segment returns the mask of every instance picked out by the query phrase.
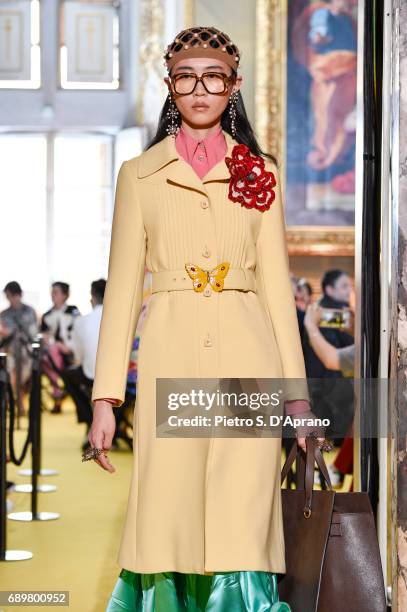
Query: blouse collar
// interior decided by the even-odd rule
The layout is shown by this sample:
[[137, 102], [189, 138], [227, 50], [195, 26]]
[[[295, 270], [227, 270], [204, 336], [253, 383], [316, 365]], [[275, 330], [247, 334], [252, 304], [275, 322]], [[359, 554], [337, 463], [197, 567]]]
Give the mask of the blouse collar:
[[198, 146], [203, 146], [207, 152], [211, 146], [223, 145], [225, 140], [221, 126], [220, 124], [217, 130], [209, 134], [204, 138], [200, 140], [194, 138], [187, 132], [183, 126], [181, 126], [176, 138], [177, 149], [178, 146], [187, 152], [188, 159], [192, 159]]

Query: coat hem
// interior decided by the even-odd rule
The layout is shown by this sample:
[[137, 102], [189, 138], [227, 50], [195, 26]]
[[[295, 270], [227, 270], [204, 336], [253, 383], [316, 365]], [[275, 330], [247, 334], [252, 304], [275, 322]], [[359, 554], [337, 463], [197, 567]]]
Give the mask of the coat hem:
[[154, 566], [134, 564], [118, 559], [117, 562], [120, 567], [136, 573], [150, 574], [155, 573], [172, 572], [202, 574], [200, 575], [218, 572], [257, 571], [282, 574], [286, 574], [286, 567], [278, 564], [274, 565], [265, 565], [262, 563], [247, 563], [236, 564], [236, 561], [229, 564], [213, 564], [206, 567], [189, 565], [179, 565], [178, 563], [158, 564]]

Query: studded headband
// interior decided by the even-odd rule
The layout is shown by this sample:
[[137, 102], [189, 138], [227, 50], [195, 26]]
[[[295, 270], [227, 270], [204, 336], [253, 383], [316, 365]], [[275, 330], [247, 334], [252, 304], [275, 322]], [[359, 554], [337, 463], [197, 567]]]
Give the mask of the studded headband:
[[239, 50], [227, 34], [213, 27], [207, 27], [195, 26], [190, 28], [183, 30], [176, 36], [173, 42], [169, 44], [164, 54], [164, 64], [169, 72], [175, 63], [185, 58], [198, 57], [208, 57], [222, 60], [237, 71], [241, 54]]

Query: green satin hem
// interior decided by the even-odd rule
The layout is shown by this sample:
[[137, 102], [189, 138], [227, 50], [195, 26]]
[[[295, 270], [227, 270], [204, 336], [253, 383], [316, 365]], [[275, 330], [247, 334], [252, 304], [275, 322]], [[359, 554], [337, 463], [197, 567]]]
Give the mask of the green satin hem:
[[276, 574], [262, 571], [254, 571], [216, 572], [212, 575], [172, 572], [153, 573], [147, 574], [135, 573], [126, 569], [122, 569], [113, 590], [105, 612], [267, 612], [293, 612], [288, 604], [279, 600]]

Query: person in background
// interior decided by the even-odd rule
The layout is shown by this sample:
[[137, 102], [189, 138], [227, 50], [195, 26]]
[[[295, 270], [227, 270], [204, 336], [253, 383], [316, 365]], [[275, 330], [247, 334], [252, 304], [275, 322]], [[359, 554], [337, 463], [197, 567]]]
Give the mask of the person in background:
[[[61, 374], [66, 389], [75, 403], [78, 423], [84, 422], [87, 427], [86, 434], [88, 433], [92, 420], [92, 406], [90, 400], [90, 396], [93, 384], [96, 354], [106, 281], [102, 278], [92, 282], [90, 287], [92, 309], [89, 314], [75, 317], [72, 332], [72, 346], [74, 357], [74, 363], [63, 370]], [[81, 448], [85, 448], [87, 444], [87, 440]]]
[[297, 281], [296, 302], [297, 306], [300, 310], [305, 311], [307, 307], [311, 302], [313, 293], [312, 288], [309, 282], [305, 278], [301, 278]]
[[61, 281], [57, 281], [52, 284], [51, 295], [53, 306], [42, 316], [40, 329], [44, 334], [44, 342], [46, 349], [43, 358], [43, 371], [48, 377], [51, 383], [54, 402], [54, 406], [51, 412], [55, 414], [61, 412], [61, 405], [64, 395], [64, 391], [59, 387], [58, 380], [61, 371], [68, 366], [72, 364], [74, 355], [73, 350], [72, 330], [75, 318], [81, 314], [79, 310], [76, 306], [67, 304], [70, 293], [70, 289], [69, 284]]
[[[340, 371], [344, 377], [354, 377], [355, 349], [355, 344], [340, 348], [337, 348], [328, 343], [322, 334], [319, 325], [321, 318], [321, 308], [315, 303], [308, 306], [304, 320], [304, 325], [311, 343], [313, 349], [327, 369]], [[334, 486], [342, 484], [344, 479], [345, 474], [353, 474], [353, 424], [342, 444], [341, 448], [332, 465], [328, 465], [331, 481]], [[349, 333], [354, 337], [354, 316], [351, 310]], [[318, 484], [318, 473], [315, 480]], [[353, 481], [350, 490], [353, 490]]]
[[[304, 325], [307, 332], [310, 343], [315, 353], [327, 369], [340, 371], [344, 377], [354, 377], [355, 345], [351, 344], [342, 348], [338, 348], [330, 344], [325, 338], [319, 326], [322, 311], [318, 303], [308, 305], [304, 320]], [[353, 336], [354, 332], [354, 316], [352, 311], [350, 311], [350, 325], [347, 332]]]
[[23, 291], [18, 281], [10, 281], [3, 289], [10, 306], [0, 313], [0, 346], [2, 350], [7, 352], [7, 362], [10, 380], [18, 405], [18, 412], [21, 417], [25, 414], [23, 395], [31, 378], [32, 363], [30, 353], [30, 345], [38, 331], [38, 319], [34, 308], [22, 302]]
[[[314, 349], [314, 343], [305, 327], [304, 328], [303, 348], [307, 375], [317, 416], [329, 419], [330, 423], [327, 429], [328, 436], [334, 439], [334, 445], [341, 446], [345, 433], [353, 419], [354, 407], [354, 393], [351, 381], [337, 380], [345, 378], [339, 369], [327, 367], [320, 355]], [[322, 296], [317, 302], [321, 309], [321, 313], [325, 310], [349, 310], [352, 288], [351, 280], [348, 274], [340, 269], [331, 269], [324, 274], [321, 284]], [[326, 341], [326, 346], [330, 345], [335, 349], [340, 349], [354, 344], [354, 338], [350, 331], [332, 325], [320, 327], [319, 332]]]
[[291, 271], [290, 275], [290, 279], [295, 300], [296, 310], [298, 325], [300, 333], [301, 344], [303, 347], [304, 339], [304, 335], [305, 331], [303, 322], [305, 314], [304, 310], [299, 307], [299, 298], [298, 285], [299, 279]]
[[[318, 303], [321, 308], [334, 309], [348, 309], [352, 286], [350, 278], [346, 272], [337, 269], [333, 269], [326, 272], [323, 277], [321, 285], [323, 294]], [[326, 367], [321, 359], [315, 352], [310, 341], [309, 334], [306, 334], [306, 340], [304, 344], [304, 349], [307, 373], [307, 378], [342, 377], [341, 373]], [[326, 327], [320, 330], [321, 334], [330, 345], [336, 348], [340, 348], [354, 344], [353, 336], [349, 333], [336, 328]]]

